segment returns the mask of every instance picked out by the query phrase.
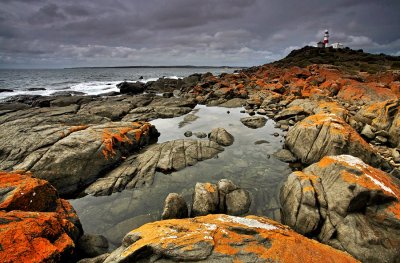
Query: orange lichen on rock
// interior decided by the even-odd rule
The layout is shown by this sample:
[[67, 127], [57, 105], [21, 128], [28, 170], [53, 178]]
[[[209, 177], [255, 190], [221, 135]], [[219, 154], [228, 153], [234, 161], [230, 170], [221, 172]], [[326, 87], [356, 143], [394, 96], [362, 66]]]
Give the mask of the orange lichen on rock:
[[87, 125], [80, 125], [76, 126], [72, 126], [69, 128], [69, 132], [71, 133], [87, 129], [89, 126]]
[[139, 251], [146, 248], [151, 248], [152, 253], [156, 253], [160, 256], [165, 256], [173, 260], [184, 261], [205, 261], [212, 258], [228, 259], [234, 262], [248, 262], [256, 259], [277, 262], [293, 262], [293, 260], [307, 262], [359, 262], [347, 254], [312, 240], [294, 232], [287, 227], [269, 219], [253, 216], [248, 216], [244, 218], [225, 215], [208, 215], [189, 219], [179, 219], [167, 220], [146, 224], [137, 229], [130, 232], [124, 239], [124, 246], [117, 250], [108, 257], [105, 262], [122, 262], [126, 259], [136, 260], [132, 255], [139, 256]]
[[65, 200], [59, 199], [56, 190], [46, 181], [34, 178], [28, 173], [25, 174], [19, 171], [12, 172], [0, 172], [0, 189], [4, 194], [2, 200], [0, 200], [0, 262], [58, 262], [64, 260], [69, 260], [75, 246], [75, 242], [79, 237], [81, 233], [81, 229], [78, 217], [70, 204]]
[[[372, 167], [366, 164], [359, 159], [355, 157], [348, 155], [342, 155], [340, 156], [329, 156], [325, 157], [318, 162], [317, 165], [322, 168], [325, 168], [331, 165], [341, 165], [344, 167], [353, 168], [353, 170], [342, 170], [340, 174], [342, 180], [343, 180], [350, 184], [356, 184], [360, 186], [371, 190], [382, 191], [386, 195], [391, 196], [398, 200], [392, 204], [389, 209], [393, 214], [396, 218], [400, 219], [400, 190], [399, 186], [395, 183], [393, 178], [392, 178], [384, 172], [378, 169]], [[356, 170], [359, 172], [352, 172]]]
[[102, 140], [103, 146], [102, 153], [106, 159], [115, 155], [116, 153], [116, 146], [118, 143], [121, 144], [127, 143], [128, 144], [133, 144], [132, 138], [134, 138], [136, 143], [139, 143], [141, 136], [147, 134], [150, 128], [150, 123], [141, 123], [133, 122], [130, 126], [124, 127], [118, 127], [114, 128], [104, 129], [102, 136]]
[[30, 173], [23, 174], [16, 172], [0, 172], [0, 187], [5, 193], [0, 203], [0, 209], [8, 211], [14, 210], [31, 211], [47, 211], [54, 203], [58, 197], [56, 190], [47, 181], [34, 178], [32, 178]]
[[215, 186], [214, 186], [210, 183], [205, 183], [205, 185], [204, 185], [206, 190], [209, 192], [214, 193], [216, 191]]
[[2, 249], [0, 251], [0, 262], [54, 262], [61, 261], [61, 256], [71, 255], [74, 247], [74, 241], [65, 233], [56, 213], [45, 213], [13, 211], [8, 213], [0, 211], [0, 218], [5, 224], [0, 224], [0, 244]]
[[362, 101], [366, 103], [378, 102], [381, 101], [397, 99], [397, 97], [390, 89], [382, 87], [382, 86], [376, 83], [361, 83], [354, 85], [349, 85], [345, 86], [340, 90], [338, 94], [338, 98], [349, 102], [353, 102], [357, 103], [358, 101]]

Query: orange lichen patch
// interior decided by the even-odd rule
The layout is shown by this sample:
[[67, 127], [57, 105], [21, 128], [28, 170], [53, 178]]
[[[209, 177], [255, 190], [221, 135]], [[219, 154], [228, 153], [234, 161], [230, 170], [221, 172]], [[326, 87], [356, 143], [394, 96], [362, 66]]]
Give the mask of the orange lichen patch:
[[371, 147], [354, 129], [341, 118], [333, 114], [316, 114], [311, 116], [310, 116], [305, 119], [298, 124], [305, 128], [311, 127], [313, 128], [317, 126], [321, 127], [321, 126], [325, 125], [329, 126], [329, 132], [336, 135], [346, 137], [349, 139], [350, 143], [356, 142], [362, 145], [366, 150], [373, 151]]
[[81, 125], [77, 126], [72, 126], [69, 128], [69, 132], [71, 133], [87, 129], [89, 126], [87, 125]]
[[31, 211], [46, 211], [51, 208], [58, 197], [55, 189], [47, 181], [34, 178], [33, 179], [29, 173], [23, 174], [16, 172], [0, 172], [0, 189], [7, 192], [3, 197], [0, 203], [0, 209], [8, 211], [14, 210]]
[[104, 129], [102, 136], [103, 147], [102, 152], [105, 158], [107, 159], [111, 156], [115, 155], [116, 151], [115, 146], [116, 148], [117, 143], [125, 143], [132, 144], [132, 137], [134, 137], [136, 142], [139, 143], [141, 136], [147, 134], [150, 128], [150, 123], [140, 123], [134, 122], [130, 125], [132, 126]]
[[399, 98], [400, 98], [400, 82], [394, 82], [390, 84], [390, 88], [393, 93]]
[[[251, 216], [243, 218], [224, 215], [208, 215], [191, 219], [176, 219], [150, 223], [130, 232], [126, 237], [126, 241], [135, 240], [129, 244], [122, 254], [123, 257], [128, 257], [143, 247], [157, 247], [160, 253], [169, 253], [181, 259], [190, 249], [194, 251], [202, 249], [221, 258], [230, 258], [234, 262], [241, 262], [241, 256], [253, 256], [267, 261], [288, 262], [298, 261], [311, 262], [358, 262], [347, 254], [309, 239], [294, 232], [287, 227], [266, 218]], [[136, 238], [131, 238], [132, 234]]]
[[13, 211], [8, 213], [0, 211], [0, 219], [5, 223], [0, 225], [0, 244], [2, 249], [0, 251], [0, 262], [54, 262], [59, 261], [64, 254], [70, 254], [74, 246], [74, 242], [69, 236], [65, 234], [62, 225], [60, 224], [56, 213], [45, 213]]
[[310, 174], [303, 173], [302, 171], [294, 171], [292, 174], [296, 175], [301, 181], [306, 180], [308, 180], [312, 182], [312, 183], [316, 183], [316, 182], [319, 177], [319, 176], [314, 175]]
[[341, 106], [336, 102], [321, 102], [321, 104], [320, 102], [315, 110], [314, 108], [314, 112], [317, 113], [328, 113], [333, 114], [337, 116], [342, 118], [346, 116], [348, 113], [348, 111]]
[[204, 184], [206, 191], [213, 193], [216, 191], [215, 186], [213, 186], [213, 185], [209, 183], [206, 183]]
[[340, 99], [352, 102], [356, 102], [359, 100], [361, 100], [368, 103], [389, 100], [397, 99], [397, 97], [390, 89], [382, 87], [382, 86], [376, 83], [362, 83], [364, 84], [353, 85], [349, 85], [345, 86], [339, 91], [338, 96]]

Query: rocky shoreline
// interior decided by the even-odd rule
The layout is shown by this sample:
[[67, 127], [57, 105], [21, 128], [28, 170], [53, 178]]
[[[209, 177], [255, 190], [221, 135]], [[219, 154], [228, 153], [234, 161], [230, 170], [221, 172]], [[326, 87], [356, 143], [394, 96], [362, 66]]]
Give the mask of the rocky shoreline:
[[[218, 76], [208, 74], [195, 74], [182, 79], [161, 79], [146, 84], [124, 82], [118, 85], [120, 93], [97, 96], [16, 96], [0, 104], [0, 171], [0, 194], [1, 198], [0, 259], [4, 262], [17, 262], [29, 259], [33, 262], [125, 262], [224, 261], [261, 262], [278, 261], [289, 262], [293, 256], [306, 261], [381, 262], [397, 262], [400, 251], [400, 111], [400, 72], [391, 70], [372, 74], [364, 72], [352, 74], [332, 65], [313, 65], [305, 67], [265, 65]], [[193, 138], [187, 138], [158, 143], [159, 130], [148, 121], [183, 116], [186, 123], [195, 120], [192, 110], [197, 104], [227, 108], [227, 115], [230, 108], [242, 107], [246, 116], [239, 120], [250, 129], [262, 128], [270, 119], [282, 132], [283, 149], [273, 156], [289, 163], [293, 170], [281, 188], [280, 202], [282, 215], [280, 224], [261, 217], [236, 217], [247, 213], [251, 196], [239, 185], [222, 194], [219, 184], [196, 184], [192, 207], [188, 208], [181, 198], [171, 196], [166, 203], [170, 212], [179, 205], [182, 211], [162, 217], [169, 220], [150, 223], [128, 233], [119, 248], [107, 255], [107, 241], [99, 237], [84, 235], [78, 217], [68, 202], [58, 197], [69, 198], [85, 195], [108, 195], [128, 189], [142, 188], [153, 184], [155, 172], [168, 173], [181, 170], [216, 156], [236, 141], [227, 129], [219, 128]], [[37, 225], [29, 230], [22, 229], [24, 224]], [[226, 212], [231, 215], [206, 215]], [[193, 137], [192, 132], [188, 131], [184, 136]], [[188, 212], [195, 218], [186, 219]], [[244, 207], [233, 206], [243, 202]]]

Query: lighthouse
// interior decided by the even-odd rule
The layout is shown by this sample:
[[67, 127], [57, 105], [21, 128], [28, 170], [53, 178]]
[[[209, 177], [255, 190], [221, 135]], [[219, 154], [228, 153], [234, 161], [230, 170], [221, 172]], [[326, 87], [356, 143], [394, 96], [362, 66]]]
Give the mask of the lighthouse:
[[324, 46], [327, 47], [328, 47], [329, 43], [329, 34], [328, 30], [325, 30], [323, 41]]

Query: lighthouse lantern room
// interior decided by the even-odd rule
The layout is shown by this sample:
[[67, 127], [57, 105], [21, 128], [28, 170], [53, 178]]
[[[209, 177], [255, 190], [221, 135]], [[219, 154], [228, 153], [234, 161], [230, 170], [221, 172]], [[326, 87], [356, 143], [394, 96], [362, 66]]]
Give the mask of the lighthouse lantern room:
[[327, 47], [328, 47], [329, 43], [329, 34], [328, 30], [325, 30], [323, 41], [324, 46]]

